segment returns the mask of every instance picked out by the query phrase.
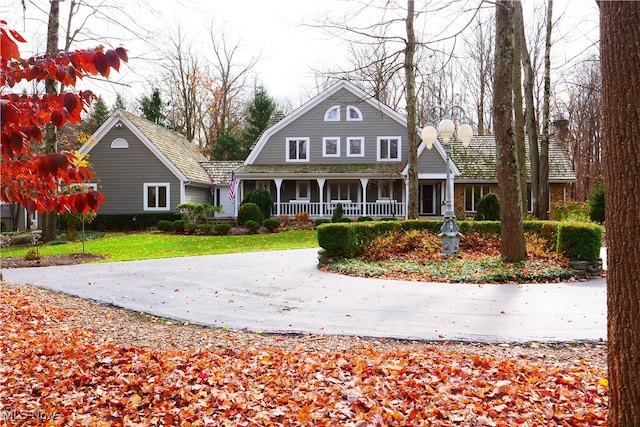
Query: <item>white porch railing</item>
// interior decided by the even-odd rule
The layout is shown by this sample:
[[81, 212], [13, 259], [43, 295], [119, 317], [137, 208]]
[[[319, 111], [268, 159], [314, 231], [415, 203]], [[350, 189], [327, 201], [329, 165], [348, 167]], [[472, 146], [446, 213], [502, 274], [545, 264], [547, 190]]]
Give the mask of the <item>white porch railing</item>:
[[369, 202], [364, 203], [358, 202], [326, 202], [322, 204], [318, 202], [280, 202], [280, 215], [294, 216], [299, 213], [306, 212], [313, 218], [328, 217], [332, 215], [338, 203], [342, 204], [344, 216], [355, 218], [361, 216], [368, 216], [376, 218], [385, 217], [391, 217], [404, 218], [406, 213], [406, 207], [404, 203], [397, 201]]

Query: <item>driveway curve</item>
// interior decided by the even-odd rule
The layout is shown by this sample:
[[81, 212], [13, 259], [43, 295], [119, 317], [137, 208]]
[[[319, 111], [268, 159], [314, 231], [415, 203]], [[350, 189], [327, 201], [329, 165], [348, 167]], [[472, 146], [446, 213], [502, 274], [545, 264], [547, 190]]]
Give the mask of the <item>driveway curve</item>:
[[606, 341], [606, 283], [604, 279], [565, 283], [512, 285], [427, 283], [351, 277], [320, 271], [317, 267], [317, 249], [304, 249], [160, 259], [151, 260], [2, 270], [6, 282], [29, 284], [128, 309], [177, 320], [216, 327], [278, 333], [304, 333], [412, 339], [502, 343], [509, 342]]

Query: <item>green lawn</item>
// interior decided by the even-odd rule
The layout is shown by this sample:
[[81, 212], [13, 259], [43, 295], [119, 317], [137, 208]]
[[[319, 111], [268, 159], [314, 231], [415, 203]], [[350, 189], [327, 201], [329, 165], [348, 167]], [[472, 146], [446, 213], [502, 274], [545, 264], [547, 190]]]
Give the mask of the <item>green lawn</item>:
[[[318, 247], [316, 231], [300, 231], [296, 230], [278, 233], [243, 235], [211, 236], [178, 235], [157, 233], [109, 234], [103, 237], [85, 242], [85, 252], [109, 256], [103, 262], [123, 261], [188, 256], [260, 251], [271, 250], [280, 250]], [[44, 245], [38, 248], [41, 256], [60, 254], [82, 253], [82, 242], [55, 245]], [[17, 256], [23, 257], [31, 246], [3, 248], [0, 252], [1, 257]]]

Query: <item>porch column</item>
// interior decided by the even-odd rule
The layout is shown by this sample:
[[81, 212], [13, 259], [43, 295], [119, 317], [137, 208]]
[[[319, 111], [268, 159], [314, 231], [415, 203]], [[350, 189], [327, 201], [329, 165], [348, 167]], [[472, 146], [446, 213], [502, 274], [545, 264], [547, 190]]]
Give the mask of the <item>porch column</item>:
[[317, 178], [317, 182], [319, 189], [319, 200], [320, 204], [319, 211], [319, 216], [322, 217], [324, 216], [324, 188], [326, 180], [325, 178]]
[[275, 177], [274, 182], [276, 186], [276, 215], [279, 216], [281, 215], [281, 188], [283, 180], [282, 178], [276, 178]]
[[361, 185], [362, 189], [362, 196], [363, 194], [362, 201], [362, 216], [367, 216], [366, 201], [367, 203], [367, 191], [366, 191], [369, 179], [367, 178], [360, 178]]

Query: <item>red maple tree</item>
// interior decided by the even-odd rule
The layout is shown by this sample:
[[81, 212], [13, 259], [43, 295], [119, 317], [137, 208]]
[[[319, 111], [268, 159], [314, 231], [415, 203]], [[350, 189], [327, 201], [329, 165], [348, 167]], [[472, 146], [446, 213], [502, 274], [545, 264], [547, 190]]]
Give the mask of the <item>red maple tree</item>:
[[[103, 195], [97, 191], [90, 191], [64, 194], [59, 190], [68, 185], [86, 182], [92, 179], [92, 172], [70, 152], [39, 154], [35, 147], [42, 142], [45, 126], [51, 124], [58, 128], [69, 122], [73, 124], [81, 121], [81, 113], [87, 109], [96, 97], [90, 90], [57, 94], [24, 94], [10, 93], [1, 95], [1, 147], [2, 159], [0, 200], [9, 203], [20, 203], [30, 212], [85, 212], [98, 209], [98, 204], [103, 202]], [[36, 82], [52, 79], [68, 87], [75, 87], [77, 80], [87, 75], [100, 75], [107, 78], [111, 69], [118, 71], [121, 61], [128, 61], [126, 49], [105, 50], [102, 46], [92, 49], [78, 50], [21, 59], [17, 42], [25, 42], [24, 38], [16, 31], [8, 27], [6, 21], [0, 19], [0, 33], [1, 67], [0, 82], [1, 88], [12, 88], [21, 81]]]

